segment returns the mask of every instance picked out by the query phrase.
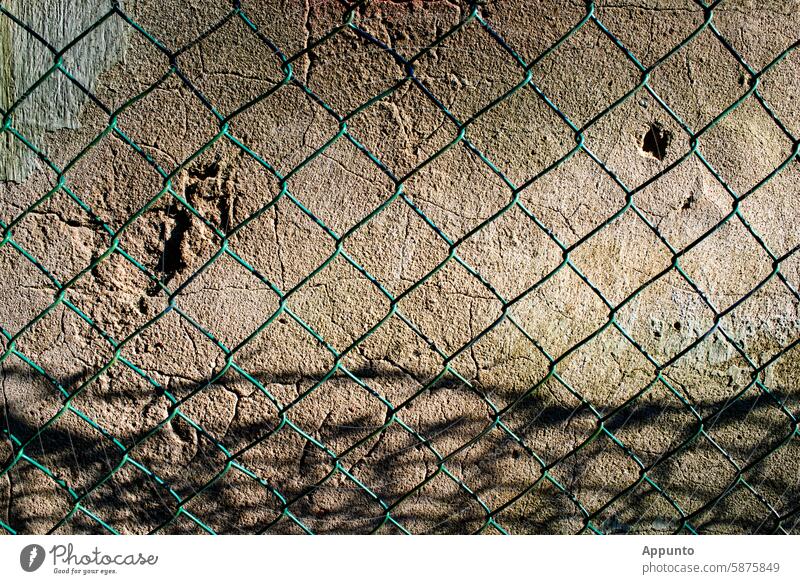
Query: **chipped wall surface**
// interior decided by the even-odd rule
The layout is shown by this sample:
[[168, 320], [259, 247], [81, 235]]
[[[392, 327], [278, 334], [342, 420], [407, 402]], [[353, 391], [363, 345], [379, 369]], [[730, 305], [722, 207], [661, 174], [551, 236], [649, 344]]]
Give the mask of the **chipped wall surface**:
[[0, 181], [0, 361], [4, 420], [0, 443], [0, 532], [17, 533], [641, 533], [797, 533], [800, 505], [798, 366], [800, 111], [798, 104], [800, 1], [723, 0], [707, 8], [698, 0], [595, 1], [370, 1], [351, 6], [334, 0], [220, 2], [133, 0], [121, 4], [42, 0], [5, 3], [0, 18], [2, 138]]

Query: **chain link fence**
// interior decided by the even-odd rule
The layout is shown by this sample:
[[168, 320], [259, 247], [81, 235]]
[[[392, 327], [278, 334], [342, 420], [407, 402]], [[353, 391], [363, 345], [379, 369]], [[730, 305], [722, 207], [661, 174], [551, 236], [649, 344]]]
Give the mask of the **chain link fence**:
[[[769, 95], [775, 88], [793, 91], [796, 78], [780, 73], [798, 46], [797, 40], [753, 67], [717, 25], [726, 1], [694, 2], [686, 10], [700, 20], [658, 55], [642, 58], [600, 3], [570, 4], [541, 37], [559, 33], [534, 55], [513, 43], [526, 18], [500, 3], [459, 4], [457, 21], [404, 35], [370, 25], [376, 2], [305, 4], [333, 16], [323, 31], [306, 23], [307, 41], [300, 47], [280, 35], [296, 6], [257, 10], [242, 2], [208, 9], [215, 22], [190, 38], [166, 41], [118, 1], [79, 34], [58, 44], [7, 6], [0, 7], [2, 25], [46, 53], [50, 61], [28, 86], [5, 91], [2, 136], [7, 153], [32, 160], [46, 180], [16, 178], [39, 193], [18, 201], [0, 222], [7, 283], [5, 322], [1, 323], [5, 413], [1, 474], [5, 504], [0, 527], [9, 534], [35, 532], [461, 533], [796, 532], [800, 508], [797, 473], [797, 280], [793, 277], [798, 241], [779, 243], [761, 228], [797, 230], [757, 210], [791, 192], [800, 144]], [[146, 87], [100, 92], [74, 50], [111, 27], [164, 65]], [[733, 97], [709, 116], [686, 115], [680, 97], [703, 88], [673, 88], [667, 71], [703, 41], [711, 73], [727, 59], [736, 74]], [[46, 108], [55, 82], [97, 113], [64, 143], [28, 122], [26, 103]], [[161, 138], [137, 132], [137, 120], [171, 118], [173, 110], [142, 106], [169, 86], [185, 110], [179, 153], [167, 158]], [[644, 102], [652, 121], [634, 129], [641, 150], [634, 161], [592, 141], [606, 123], [625, 123]], [[238, 75], [194, 76], [197, 47], [210, 42], [239, 43], [245, 52]], [[587, 228], [568, 230], [529, 194], [549, 187], [587, 216]], [[760, 346], [742, 340], [740, 315], [769, 292], [784, 303], [755, 317], [767, 327]], [[755, 128], [744, 160], [706, 155], [705, 146], [743, 126]], [[652, 211], [654, 189], [680, 194], [684, 213], [676, 226]], [[77, 244], [57, 224], [94, 234], [90, 261], [70, 269]], [[391, 80], [383, 85], [348, 67], [346, 56], [361, 51]], [[683, 171], [691, 165], [718, 194], [715, 216]], [[333, 129], [329, 134], [297, 131], [293, 125], [306, 107]], [[405, 118], [397, 104], [411, 94], [436, 123]], [[444, 194], [438, 203], [414, 182], [429, 172]], [[384, 268], [394, 253], [414, 268], [393, 280]], [[428, 140], [416, 149], [391, 149], [396, 132]], [[295, 238], [278, 240], [279, 213], [294, 216]], [[83, 367], [73, 376], [49, 350], [70, 353]], [[505, 279], [495, 251], [517, 245]], [[625, 89], [603, 104], [595, 92], [627, 80]], [[528, 151], [525, 141], [546, 126], [555, 134]], [[225, 177], [231, 159], [259, 178]], [[464, 66], [484, 67], [489, 82], [472, 82]], [[646, 242], [632, 258], [615, 241]], [[587, 53], [604, 50], [604, 61], [587, 69]], [[106, 199], [115, 188], [126, 195], [113, 210]], [[338, 182], [351, 197], [337, 200], [328, 181]], [[210, 135], [192, 121], [203, 116], [214, 121]], [[583, 174], [548, 180], [579, 164]], [[602, 182], [611, 198], [591, 203]], [[243, 334], [227, 334], [229, 322], [242, 323]], [[373, 199], [358, 190], [364, 181], [375, 188]], [[286, 136], [300, 136], [294, 149], [281, 144]], [[340, 92], [326, 96], [324, 75]], [[213, 71], [213, 44], [202, 67]], [[275, 269], [262, 260], [283, 253]], [[441, 301], [453, 287], [460, 300]], [[135, 307], [123, 319], [119, 302]], [[229, 197], [249, 192], [234, 208]]]

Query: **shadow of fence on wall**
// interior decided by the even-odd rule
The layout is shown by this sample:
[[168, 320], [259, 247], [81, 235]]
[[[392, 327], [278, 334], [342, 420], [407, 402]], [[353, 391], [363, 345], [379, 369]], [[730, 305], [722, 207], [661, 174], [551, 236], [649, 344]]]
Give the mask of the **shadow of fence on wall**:
[[[782, 414], [776, 399], [755, 391], [726, 401], [691, 404], [696, 411], [710, 412], [701, 419], [676, 400], [638, 398], [601, 419], [586, 403], [574, 407], [552, 396], [544, 385], [523, 396], [498, 419], [475, 408], [448, 413], [446, 403], [475, 389], [446, 380], [429, 386], [419, 395], [445, 406], [412, 412], [414, 400], [398, 411], [366, 412], [333, 401], [327, 414], [315, 412], [319, 427], [301, 429], [286, 423], [277, 408], [255, 414], [242, 396], [201, 425], [189, 416], [191, 401], [213, 387], [202, 382], [172, 389], [190, 397], [151, 426], [113, 437], [81, 419], [79, 406], [58, 407], [55, 421], [36, 424], [30, 414], [41, 404], [5, 401], [0, 473], [0, 521], [16, 533], [374, 533], [755, 533], [798, 533], [800, 518], [799, 448], [796, 424]], [[395, 376], [367, 369], [352, 372], [360, 379], [390, 384]], [[132, 401], [140, 398], [122, 389], [115, 398]], [[26, 374], [6, 367], [5, 381]], [[339, 373], [315, 389], [342, 381]], [[156, 391], [141, 403], [151, 403], [159, 398]], [[304, 380], [313, 387], [319, 378]]]

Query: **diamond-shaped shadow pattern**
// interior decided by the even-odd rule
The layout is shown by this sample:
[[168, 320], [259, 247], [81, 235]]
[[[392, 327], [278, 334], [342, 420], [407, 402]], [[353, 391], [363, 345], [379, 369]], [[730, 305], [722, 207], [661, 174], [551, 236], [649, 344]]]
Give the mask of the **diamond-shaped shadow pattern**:
[[[0, 359], [4, 402], [0, 436], [0, 533], [799, 533], [800, 499], [796, 460], [800, 395], [797, 221], [797, 106], [790, 106], [799, 45], [766, 38], [771, 58], [756, 71], [738, 52], [761, 54], [736, 33], [734, 13], [691, 0], [665, 18], [641, 7], [547, 9], [539, 18], [522, 2], [379, 3], [312, 2], [303, 25], [290, 3], [246, 4], [137, 13], [110, 2], [76, 38], [48, 37], [45, 20], [0, 11], [0, 27], [17, 46], [37, 45], [36, 68], [21, 76], [12, 50], [11, 78], [0, 77], [0, 160], [11, 169], [0, 183]], [[95, 80], [87, 55], [103, 49], [111, 30], [123, 30], [130, 50], [119, 64], [116, 43], [101, 60], [109, 69]], [[681, 24], [661, 31], [656, 48], [641, 42], [640, 28], [664, 19]]]

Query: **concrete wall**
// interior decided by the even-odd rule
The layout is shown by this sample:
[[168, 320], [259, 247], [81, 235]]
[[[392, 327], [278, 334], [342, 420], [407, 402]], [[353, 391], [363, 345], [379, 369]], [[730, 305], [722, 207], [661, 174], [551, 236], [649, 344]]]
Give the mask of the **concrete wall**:
[[[38, 86], [13, 110], [11, 127], [45, 153], [63, 180], [6, 129], [1, 140], [0, 218], [9, 235], [0, 246], [0, 311], [4, 432], [0, 447], [0, 527], [22, 533], [164, 532], [298, 532], [461, 533], [798, 532], [798, 289], [800, 285], [798, 160], [800, 51], [783, 53], [799, 41], [800, 1], [722, 0], [709, 12], [693, 0], [484, 2], [372, 1], [354, 10], [332, 0], [242, 2], [241, 15], [224, 2], [124, 2], [123, 11], [164, 46], [163, 52], [115, 13], [64, 54], [63, 66], [97, 101], [59, 72]], [[17, 102], [52, 63], [49, 51], [8, 17], [0, 14], [3, 112]], [[109, 10], [110, 4], [41, 0], [4, 5], [59, 49]], [[417, 82], [410, 80], [401, 59], [411, 60]], [[171, 75], [168, 53], [180, 50]], [[108, 131], [111, 111], [119, 132]]]

